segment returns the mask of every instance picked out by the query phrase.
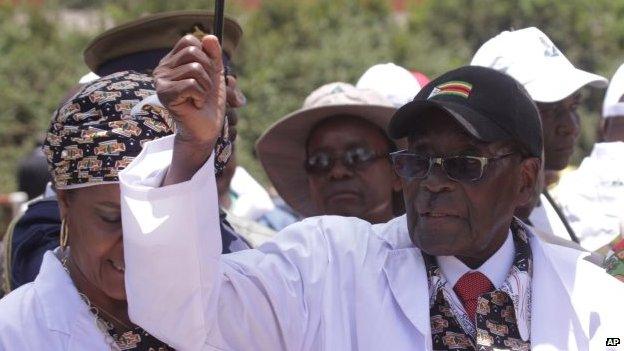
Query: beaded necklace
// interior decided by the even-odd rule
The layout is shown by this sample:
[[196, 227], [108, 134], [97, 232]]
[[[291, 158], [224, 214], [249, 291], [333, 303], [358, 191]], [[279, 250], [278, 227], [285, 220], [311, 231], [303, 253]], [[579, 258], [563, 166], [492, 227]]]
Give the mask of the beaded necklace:
[[[94, 322], [97, 327], [104, 335], [107, 343], [111, 350], [132, 350], [138, 347], [142, 339], [151, 337], [147, 332], [140, 328], [133, 328], [120, 320], [110, 313], [100, 307], [94, 305], [84, 293], [78, 291], [79, 295], [88, 308], [94, 318]], [[116, 331], [113, 324], [101, 315], [103, 314], [113, 320], [127, 330], [127, 331], [120, 335]], [[64, 270], [71, 276], [67, 265], [68, 255], [64, 255], [61, 261]], [[163, 343], [163, 347], [159, 347], [158, 350], [171, 350], [165, 347]]]

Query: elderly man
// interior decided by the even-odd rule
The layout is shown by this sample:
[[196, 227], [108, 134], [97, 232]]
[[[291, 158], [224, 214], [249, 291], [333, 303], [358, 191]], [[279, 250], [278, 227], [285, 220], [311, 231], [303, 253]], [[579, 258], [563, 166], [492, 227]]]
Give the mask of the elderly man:
[[338, 215], [358, 217], [372, 223], [383, 223], [404, 213], [399, 179], [393, 170], [388, 154], [397, 150], [397, 146], [386, 134], [384, 130], [396, 109], [381, 95], [371, 90], [358, 89], [349, 84], [337, 82], [319, 87], [307, 97], [302, 108], [279, 120], [261, 136], [256, 147], [258, 156], [272, 183], [282, 198], [296, 211], [306, 217], [318, 215]]
[[217, 39], [209, 36], [188, 45], [203, 49], [196, 59], [207, 64], [186, 74], [196, 80], [193, 84], [156, 74], [159, 98], [173, 113], [179, 126], [178, 135], [146, 145], [146, 151], [121, 175], [126, 281], [131, 318], [157, 337], [180, 350], [374, 350], [506, 349], [525, 350], [532, 348], [577, 350], [604, 349], [606, 338], [623, 337], [624, 307], [614, 302], [624, 294], [624, 287], [601, 269], [582, 260], [583, 252], [544, 243], [512, 215], [516, 208], [530, 200], [540, 166], [542, 138], [537, 109], [522, 87], [513, 78], [487, 68], [465, 67], [444, 74], [423, 88], [413, 101], [394, 114], [389, 129], [392, 138], [408, 137], [409, 148], [393, 154], [394, 167], [401, 177], [407, 215], [376, 226], [353, 217], [321, 216], [289, 226], [275, 240], [255, 249], [221, 256], [212, 157], [205, 146], [215, 143], [223, 124], [225, 88]]
[[[504, 72], [522, 83], [538, 107], [543, 128], [544, 142], [544, 163], [545, 171], [560, 171], [568, 165], [578, 139], [580, 130], [578, 108], [581, 103], [581, 89], [587, 86], [606, 88], [607, 80], [600, 76], [575, 68], [546, 35], [537, 28], [532, 27], [514, 31], [505, 31], [483, 44], [475, 54], [470, 64], [488, 67]], [[534, 227], [547, 233], [551, 233], [561, 238], [569, 239], [578, 242], [576, 235], [546, 189], [545, 188], [537, 206], [530, 214], [529, 221]]]

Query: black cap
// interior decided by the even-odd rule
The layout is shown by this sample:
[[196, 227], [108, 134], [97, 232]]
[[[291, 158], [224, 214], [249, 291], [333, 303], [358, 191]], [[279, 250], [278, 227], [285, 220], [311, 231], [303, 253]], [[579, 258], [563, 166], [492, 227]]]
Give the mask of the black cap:
[[480, 140], [487, 142], [514, 140], [523, 145], [532, 156], [541, 158], [543, 145], [542, 138], [542, 129], [538, 111], [534, 103], [522, 85], [510, 76], [489, 68], [476, 66], [465, 66], [446, 73], [432, 81], [422, 88], [413, 101], [406, 104], [395, 113], [388, 127], [388, 134], [395, 139], [404, 138], [417, 129], [423, 115], [432, 108], [439, 108], [448, 113], [470, 134]]

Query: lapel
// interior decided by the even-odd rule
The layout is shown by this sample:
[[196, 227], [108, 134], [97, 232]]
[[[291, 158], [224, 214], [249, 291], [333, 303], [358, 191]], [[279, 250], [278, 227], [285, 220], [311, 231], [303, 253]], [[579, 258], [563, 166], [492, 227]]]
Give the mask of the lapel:
[[58, 333], [67, 336], [68, 351], [91, 350], [107, 350], [111, 349], [106, 345], [104, 336], [97, 327], [93, 317], [80, 297], [69, 276], [53, 252], [47, 251], [44, 256], [40, 272], [35, 281], [34, 286], [38, 297], [41, 301], [43, 316], [46, 326], [51, 332]]
[[534, 234], [530, 240], [534, 266], [532, 282], [531, 331], [531, 341], [532, 349], [547, 345], [556, 349], [569, 349], [586, 350], [589, 340], [589, 312], [584, 310], [583, 303], [573, 301], [572, 296], [575, 280], [579, 278], [576, 271], [578, 261], [582, 259], [588, 253], [544, 243]]
[[427, 345], [427, 349], [431, 349], [431, 337], [429, 311], [429, 290], [424, 261], [420, 251], [411, 244], [405, 223], [405, 216], [395, 219], [397, 225], [391, 226], [393, 233], [383, 233], [384, 239], [391, 247], [388, 252], [383, 268], [391, 292], [396, 302], [413, 327], [423, 336]]

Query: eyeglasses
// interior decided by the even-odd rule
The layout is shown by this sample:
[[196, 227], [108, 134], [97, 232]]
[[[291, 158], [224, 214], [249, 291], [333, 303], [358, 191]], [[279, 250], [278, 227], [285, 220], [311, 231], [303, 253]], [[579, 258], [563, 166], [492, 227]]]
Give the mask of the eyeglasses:
[[319, 152], [308, 156], [304, 163], [304, 168], [308, 174], [321, 174], [329, 172], [334, 166], [337, 159], [340, 159], [344, 166], [351, 170], [362, 170], [377, 159], [387, 157], [387, 154], [377, 153], [365, 147], [356, 147], [346, 151], [345, 153], [338, 157], [337, 157], [326, 152]]
[[440, 157], [431, 157], [410, 153], [405, 150], [390, 153], [395, 172], [401, 177], [409, 180], [416, 179], [425, 179], [429, 174], [434, 164], [440, 165], [450, 179], [457, 181], [477, 181], [482, 178], [486, 167], [489, 163], [507, 157], [517, 152], [513, 152], [493, 157], [460, 156]]

